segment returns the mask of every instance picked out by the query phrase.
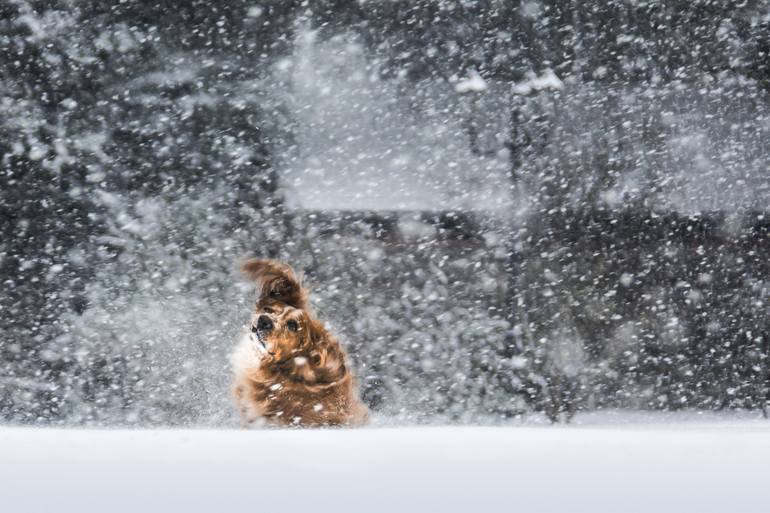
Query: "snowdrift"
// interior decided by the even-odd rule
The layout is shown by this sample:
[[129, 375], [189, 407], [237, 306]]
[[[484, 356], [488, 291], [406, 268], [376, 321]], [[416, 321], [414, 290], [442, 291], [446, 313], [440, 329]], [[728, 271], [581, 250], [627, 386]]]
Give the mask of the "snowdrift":
[[487, 427], [373, 428], [358, 430], [166, 430], [154, 431], [0, 428], [0, 509], [4, 512], [130, 512], [173, 511], [196, 512], [324, 511], [343, 512], [459, 511], [580, 512], [766, 512], [770, 506], [767, 480], [770, 475], [770, 422], [744, 421], [703, 424], [541, 427]]

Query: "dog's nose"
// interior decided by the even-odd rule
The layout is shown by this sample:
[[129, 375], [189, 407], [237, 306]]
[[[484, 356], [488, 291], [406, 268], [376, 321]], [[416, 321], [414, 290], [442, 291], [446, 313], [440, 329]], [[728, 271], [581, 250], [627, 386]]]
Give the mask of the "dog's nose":
[[268, 316], [263, 314], [264, 315], [260, 315], [257, 321], [257, 329], [261, 331], [271, 331], [273, 328], [273, 323]]

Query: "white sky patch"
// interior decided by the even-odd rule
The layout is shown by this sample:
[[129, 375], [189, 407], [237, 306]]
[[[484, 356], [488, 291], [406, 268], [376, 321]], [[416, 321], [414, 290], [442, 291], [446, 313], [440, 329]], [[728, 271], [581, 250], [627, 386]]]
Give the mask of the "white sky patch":
[[[299, 33], [290, 66], [276, 68], [276, 78], [292, 83], [292, 114], [297, 120], [294, 151], [286, 157], [287, 167], [281, 173], [290, 208], [330, 210], [440, 210], [451, 209], [505, 211], [511, 204], [508, 173], [510, 163], [504, 158], [480, 159], [471, 152], [460, 105], [466, 98], [456, 90], [480, 91], [489, 86], [476, 71], [457, 84], [435, 81], [416, 84], [414, 94], [404, 94], [403, 86], [409, 82], [383, 79], [366, 71], [372, 67], [361, 44], [352, 33], [342, 33], [327, 40], [316, 37], [314, 31], [303, 28]], [[447, 117], [447, 112], [459, 113]]]

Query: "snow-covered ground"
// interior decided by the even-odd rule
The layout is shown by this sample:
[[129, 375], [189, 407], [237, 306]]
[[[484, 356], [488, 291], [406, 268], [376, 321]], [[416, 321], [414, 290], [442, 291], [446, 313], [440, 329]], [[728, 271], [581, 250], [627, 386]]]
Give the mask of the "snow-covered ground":
[[660, 423], [645, 416], [584, 417], [571, 426], [467, 427], [380, 427], [357, 430], [83, 430], [0, 428], [0, 510], [6, 513], [25, 512], [256, 512], [305, 511], [309, 512], [494, 511], [543, 512], [760, 512], [770, 510], [770, 422], [754, 417], [703, 418], [695, 414]]

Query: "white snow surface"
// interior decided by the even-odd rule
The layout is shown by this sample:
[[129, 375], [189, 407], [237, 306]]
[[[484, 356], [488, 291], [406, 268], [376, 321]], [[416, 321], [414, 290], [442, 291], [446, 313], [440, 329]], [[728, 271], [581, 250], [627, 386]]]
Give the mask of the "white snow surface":
[[759, 419], [700, 421], [696, 416], [683, 422], [659, 424], [624, 416], [620, 423], [588, 417], [582, 425], [498, 427], [380, 427], [352, 430], [75, 430], [0, 427], [0, 505], [3, 512], [119, 512], [182, 511], [189, 512], [268, 511], [401, 512], [405, 511], [636, 512], [758, 512], [770, 509], [767, 479], [770, 474], [770, 423]]

